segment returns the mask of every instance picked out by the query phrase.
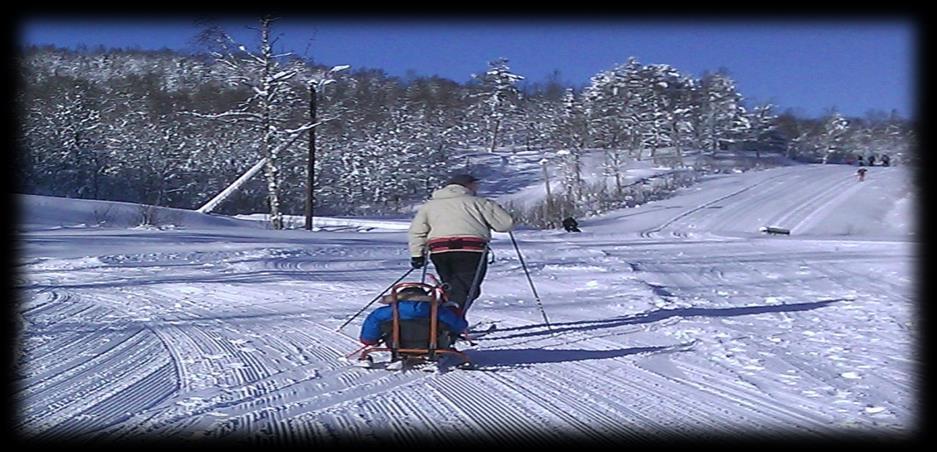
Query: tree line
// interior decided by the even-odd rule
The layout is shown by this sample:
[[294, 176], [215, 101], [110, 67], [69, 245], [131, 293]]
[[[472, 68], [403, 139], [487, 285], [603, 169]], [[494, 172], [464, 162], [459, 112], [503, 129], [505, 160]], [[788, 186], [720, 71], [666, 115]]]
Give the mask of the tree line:
[[[382, 215], [422, 200], [447, 177], [461, 151], [541, 151], [558, 165], [566, 199], [582, 198], [587, 187], [580, 164], [586, 152], [604, 153], [603, 171], [618, 185], [604, 196], [624, 197], [623, 169], [633, 159], [666, 159], [678, 168], [686, 155], [732, 149], [758, 156], [769, 152], [808, 162], [837, 163], [863, 156], [888, 154], [895, 164], [915, 163], [913, 123], [893, 113], [872, 112], [861, 118], [848, 118], [833, 111], [820, 118], [801, 118], [790, 111], [778, 113], [771, 104], [748, 106], [726, 70], [691, 77], [668, 65], [644, 65], [634, 58], [594, 75], [584, 87], [563, 84], [557, 71], [540, 83], [512, 71], [506, 58], [491, 61], [465, 84], [438, 77], [393, 77], [378, 69], [330, 67], [286, 53], [276, 53], [269, 32], [272, 20], [262, 19], [260, 44], [249, 50], [218, 28], [206, 29], [201, 38], [207, 50], [198, 54], [120, 49], [69, 50], [51, 47], [25, 47], [19, 55], [17, 184], [24, 193], [133, 202], [196, 209], [265, 157], [263, 177], [252, 179], [215, 209], [221, 213], [270, 212], [276, 229], [283, 227], [282, 214], [303, 214], [308, 151], [307, 130], [316, 128], [315, 202], [318, 215]], [[312, 87], [317, 99], [317, 121], [309, 119]]]

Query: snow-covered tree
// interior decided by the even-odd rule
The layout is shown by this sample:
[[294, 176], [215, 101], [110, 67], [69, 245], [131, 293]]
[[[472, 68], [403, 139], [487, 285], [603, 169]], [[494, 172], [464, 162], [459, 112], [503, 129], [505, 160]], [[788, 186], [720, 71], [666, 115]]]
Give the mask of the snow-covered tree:
[[100, 101], [99, 91], [90, 83], [68, 77], [53, 77], [47, 79], [37, 91], [23, 100], [28, 124], [24, 135], [27, 152], [26, 161], [38, 169], [31, 174], [52, 189], [50, 194], [84, 198], [98, 198], [103, 192], [103, 177], [109, 163], [108, 155], [104, 138], [107, 126], [101, 119], [103, 106]]
[[631, 58], [627, 64], [617, 66], [611, 70], [602, 71], [591, 78], [591, 83], [583, 92], [583, 110], [587, 123], [587, 130], [585, 134], [591, 144], [605, 149], [605, 160], [602, 168], [605, 176], [615, 178], [617, 195], [621, 193], [624, 167], [630, 157], [625, 153], [630, 153], [639, 135], [637, 127], [637, 116], [633, 112], [628, 102], [627, 74], [636, 73], [640, 67], [635, 58]]
[[253, 51], [235, 41], [230, 35], [219, 29], [210, 30], [204, 36], [213, 40], [221, 51], [212, 52], [220, 65], [220, 70], [229, 85], [248, 87], [252, 94], [233, 110], [216, 113], [193, 113], [201, 117], [232, 122], [256, 130], [260, 145], [261, 157], [265, 158], [264, 173], [267, 189], [267, 200], [273, 229], [280, 229], [284, 227], [281, 205], [281, 179], [280, 154], [293, 144], [311, 128], [319, 124], [308, 122], [297, 124], [290, 116], [292, 106], [305, 101], [305, 93], [298, 92], [298, 87], [290, 82], [302, 69], [294, 62], [288, 65], [281, 61], [292, 53], [273, 53], [277, 38], [271, 38], [271, 26], [275, 19], [267, 15], [260, 20], [259, 30], [260, 36], [259, 50]]
[[620, 66], [612, 70], [602, 71], [592, 77], [590, 85], [583, 91], [584, 103], [584, 110], [589, 128], [588, 133], [592, 145], [607, 149], [617, 149], [624, 145], [630, 136], [629, 131], [634, 124], [632, 118], [626, 116], [625, 106], [627, 105], [625, 80]]
[[[21, 120], [16, 138], [22, 147], [17, 166], [23, 192], [153, 203], [196, 209], [264, 158], [274, 148], [278, 161], [275, 179], [282, 214], [302, 210], [308, 154], [304, 133], [296, 131], [309, 123], [309, 88], [325, 79], [330, 67], [272, 54], [274, 39], [269, 39], [272, 71], [259, 64], [265, 53], [242, 51], [229, 39], [221, 39], [212, 54], [187, 55], [171, 51], [100, 49], [76, 51], [46, 47], [25, 49], [17, 58], [23, 88], [15, 94]], [[787, 146], [790, 157], [820, 161], [829, 137], [822, 121], [786, 113], [778, 117], [776, 128], [765, 137], [758, 119], [774, 116], [757, 108], [745, 114], [751, 126], [746, 135], [730, 114], [707, 123], [718, 102], [708, 100], [717, 85], [710, 75], [705, 84], [664, 65], [643, 66], [634, 59], [597, 74], [581, 94], [568, 91], [565, 102], [560, 84], [527, 84], [513, 105], [518, 115], [505, 108], [497, 140], [526, 144], [531, 151], [543, 150], [553, 176], [566, 188], [552, 211], [596, 212], [626, 203], [625, 195], [639, 196], [624, 182], [624, 170], [631, 159], [672, 147], [678, 156], [687, 148], [713, 147], [736, 140], [773, 141], [775, 149]], [[318, 90], [316, 181], [316, 205], [324, 214], [377, 214], [405, 209], [417, 202], [465, 160], [453, 158], [457, 152], [480, 145], [492, 149], [491, 94], [478, 82], [462, 84], [437, 77], [399, 79], [373, 68], [342, 75], [340, 82]], [[841, 148], [847, 153], [889, 154], [896, 165], [914, 158], [914, 123], [894, 115], [882, 114], [862, 120], [851, 118]], [[254, 212], [269, 207], [270, 177], [249, 180], [217, 208], [224, 213]], [[611, 189], [584, 183], [583, 154], [592, 147], [607, 151], [605, 169]], [[195, 112], [218, 120], [200, 120], [179, 112]], [[268, 127], [263, 127], [263, 102], [270, 108]], [[280, 93], [277, 103], [262, 93]], [[576, 206], [566, 202], [567, 196], [578, 198]], [[218, 60], [248, 60], [231, 65]]]
[[[693, 138], [695, 134], [695, 118], [697, 114], [698, 106], [688, 102], [677, 101], [671, 115], [672, 120], [670, 128], [671, 139], [678, 162], [682, 166], [684, 162], [684, 151], [688, 146], [693, 147], [697, 146]], [[693, 89], [692, 85], [689, 84], [685, 96], [690, 96]]]
[[490, 123], [491, 137], [489, 148], [489, 152], [493, 152], [498, 143], [499, 134], [506, 116], [515, 112], [521, 94], [515, 84], [525, 78], [511, 72], [508, 64], [509, 60], [503, 57], [489, 62], [489, 69], [481, 76], [472, 75], [480, 81], [483, 101], [487, 108], [487, 119]]
[[638, 105], [639, 115], [639, 127], [642, 131], [642, 147], [650, 149], [650, 156], [655, 159], [659, 148], [666, 147], [678, 147], [677, 153], [680, 154], [679, 145], [681, 134], [691, 130], [687, 117], [690, 111], [688, 105], [689, 81], [670, 65], [650, 65], [642, 68], [635, 82], [635, 100]]
[[888, 116], [880, 120], [873, 129], [874, 138], [872, 146], [875, 154], [888, 154], [894, 163], [904, 162], [907, 163], [915, 161], [917, 156], [916, 145], [916, 136], [908, 121], [903, 120], [894, 110]]
[[562, 111], [556, 118], [553, 131], [554, 143], [558, 144], [561, 154], [559, 154], [563, 176], [563, 183], [566, 192], [573, 200], [582, 198], [583, 190], [582, 163], [582, 156], [584, 152], [587, 130], [585, 114], [581, 103], [576, 97], [572, 89], [567, 89], [562, 100]]
[[155, 117], [139, 112], [123, 118], [120, 129], [132, 128], [135, 132], [133, 136], [119, 134], [110, 138], [109, 147], [120, 151], [121, 169], [113, 168], [114, 172], [124, 178], [134, 181], [136, 191], [140, 193], [140, 201], [153, 205], [177, 205], [189, 207], [183, 203], [176, 203], [174, 196], [180, 193], [190, 193], [197, 182], [195, 175], [199, 166], [206, 164], [198, 159], [198, 149], [202, 147], [193, 136], [193, 131], [186, 121], [175, 115], [162, 114]]
[[849, 123], [839, 112], [834, 112], [825, 119], [823, 123], [823, 130], [821, 134], [818, 138], [818, 145], [817, 150], [822, 156], [822, 163], [826, 164], [831, 157], [836, 156], [842, 157], [846, 151], [845, 147], [847, 135], [849, 131]]
[[735, 142], [745, 137], [751, 127], [742, 104], [742, 96], [736, 89], [734, 81], [724, 72], [718, 72], [713, 74], [705, 74], [701, 81], [700, 92], [700, 109], [701, 123], [698, 129], [702, 145], [712, 153], [726, 144]]
[[849, 126], [849, 132], [845, 138], [844, 146], [850, 156], [850, 160], [859, 156], [865, 158], [870, 155], [875, 154], [877, 150], [874, 143], [874, 139], [875, 135], [872, 128], [869, 125], [856, 122]]
[[774, 105], [769, 104], [755, 106], [749, 114], [748, 121], [750, 125], [748, 133], [747, 141], [755, 143], [756, 158], [760, 158], [761, 147], [760, 143], [764, 143], [770, 135], [777, 127], [777, 116], [773, 113]]

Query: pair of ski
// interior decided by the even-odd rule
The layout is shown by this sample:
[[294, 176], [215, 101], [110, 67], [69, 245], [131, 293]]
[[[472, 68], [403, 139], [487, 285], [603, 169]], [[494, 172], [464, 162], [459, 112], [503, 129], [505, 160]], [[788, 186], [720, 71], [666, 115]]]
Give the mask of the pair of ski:
[[497, 328], [497, 324], [493, 322], [480, 322], [470, 326], [462, 338], [473, 345], [477, 345], [472, 341], [484, 336], [489, 333], [494, 332]]

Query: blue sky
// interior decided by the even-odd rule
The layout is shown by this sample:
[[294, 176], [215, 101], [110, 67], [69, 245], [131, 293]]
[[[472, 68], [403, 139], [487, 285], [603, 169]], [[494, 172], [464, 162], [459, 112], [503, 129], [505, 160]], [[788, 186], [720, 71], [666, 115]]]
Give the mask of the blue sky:
[[[321, 20], [283, 18], [274, 24], [274, 34], [281, 36], [277, 47], [328, 65], [349, 64], [354, 68], [379, 68], [391, 75], [405, 76], [409, 69], [419, 75], [437, 75], [463, 83], [474, 73], [485, 69], [488, 61], [501, 56], [509, 59], [512, 70], [532, 81], [542, 81], [555, 69], [560, 71], [562, 80], [581, 86], [593, 75], [633, 56], [644, 64], [670, 64], [682, 72], [698, 77], [705, 71], [726, 68], [749, 103], [771, 102], [783, 109], [792, 108], [800, 114], [815, 117], [832, 108], [850, 116], [862, 116], [869, 110], [897, 111], [904, 117], [913, 117], [918, 52], [915, 24], [896, 19], [772, 21], [736, 19], [725, 21], [643, 19], [581, 20], [534, 19], [448, 20], [442, 16], [405, 22], [394, 18], [355, 20], [349, 18]], [[115, 18], [93, 21], [87, 18], [34, 18], [20, 22], [20, 44], [50, 44], [72, 48], [78, 45], [154, 49], [198, 50], [191, 39], [203, 28], [194, 17], [150, 20]], [[246, 28], [256, 24], [250, 19], [221, 18], [215, 21], [238, 39], [246, 43], [256, 42], [256, 31]]]

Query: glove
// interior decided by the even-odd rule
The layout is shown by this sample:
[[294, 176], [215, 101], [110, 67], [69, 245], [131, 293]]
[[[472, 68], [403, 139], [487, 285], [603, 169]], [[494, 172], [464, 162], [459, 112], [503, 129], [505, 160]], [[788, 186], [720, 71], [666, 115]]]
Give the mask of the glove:
[[425, 264], [425, 257], [423, 256], [417, 256], [415, 257], [411, 257], [411, 267], [415, 269], [422, 268]]

